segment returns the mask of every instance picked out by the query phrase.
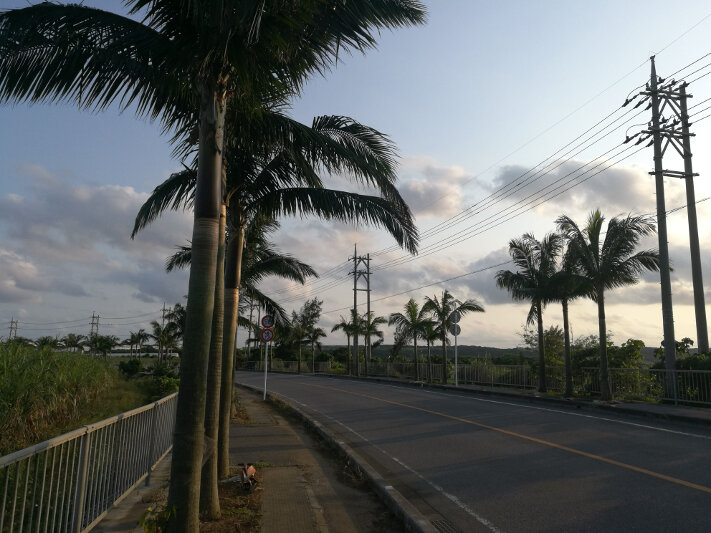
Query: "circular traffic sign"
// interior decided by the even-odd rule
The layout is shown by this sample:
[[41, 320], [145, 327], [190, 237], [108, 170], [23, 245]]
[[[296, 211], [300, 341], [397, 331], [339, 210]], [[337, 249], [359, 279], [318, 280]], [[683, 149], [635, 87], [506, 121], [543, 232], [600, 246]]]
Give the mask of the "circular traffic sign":
[[266, 315], [262, 317], [261, 321], [261, 325], [265, 328], [271, 328], [274, 326], [275, 322], [274, 317], [271, 315]]
[[461, 313], [455, 310], [449, 315], [449, 319], [452, 324], [457, 324], [461, 319]]
[[273, 330], [266, 328], [261, 330], [260, 337], [263, 342], [269, 342], [274, 338], [274, 334]]
[[455, 336], [457, 336], [461, 334], [461, 327], [457, 324], [452, 324], [449, 329], [450, 333]]

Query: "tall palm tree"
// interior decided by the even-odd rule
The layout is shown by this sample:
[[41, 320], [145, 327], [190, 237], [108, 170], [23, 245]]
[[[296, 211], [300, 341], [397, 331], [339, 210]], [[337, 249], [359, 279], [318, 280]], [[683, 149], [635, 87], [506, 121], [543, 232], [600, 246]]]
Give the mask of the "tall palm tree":
[[169, 350], [177, 346], [177, 337], [170, 323], [162, 324], [157, 321], [151, 321], [152, 333], [147, 335], [151, 338], [156, 341], [158, 352], [158, 357], [161, 361], [165, 359]]
[[607, 346], [607, 331], [605, 311], [605, 291], [637, 283], [642, 272], [647, 271], [659, 271], [659, 253], [655, 250], [644, 250], [635, 253], [641, 238], [653, 234], [656, 230], [653, 219], [647, 216], [639, 216], [615, 217], [610, 220], [603, 238], [604, 217], [598, 209], [589, 214], [584, 227], [580, 228], [570, 217], [563, 215], [556, 220], [556, 224], [567, 240], [569, 260], [577, 273], [585, 277], [590, 284], [589, 296], [598, 306], [599, 339], [600, 347], [600, 381], [601, 397], [605, 402], [612, 399], [608, 373]]
[[484, 312], [484, 308], [479, 303], [472, 299], [461, 302], [455, 298], [448, 290], [444, 290], [440, 301], [435, 295], [434, 298], [425, 297], [425, 302], [423, 309], [437, 325], [437, 330], [442, 340], [443, 378], [443, 383], [447, 384], [448, 378], [447, 355], [446, 351], [447, 337], [447, 332], [452, 325], [451, 316], [452, 312], [456, 310], [463, 316], [472, 312]]
[[569, 303], [576, 299], [590, 294], [590, 284], [586, 278], [576, 273], [572, 258], [567, 252], [562, 255], [562, 262], [559, 269], [553, 274], [551, 282], [552, 292], [546, 300], [561, 302], [563, 318], [564, 344], [565, 386], [565, 396], [569, 397], [573, 395], [571, 348], [569, 317]]
[[[222, 396], [220, 417], [224, 438], [220, 438], [220, 473], [228, 474], [228, 444], [232, 381], [227, 377], [231, 375], [234, 348], [246, 229], [256, 216], [276, 217], [283, 215], [314, 215], [327, 219], [371, 223], [385, 227], [408, 251], [415, 252], [417, 232], [409, 209], [394, 186], [394, 147], [384, 135], [345, 117], [333, 116], [317, 117], [309, 128], [273, 110], [265, 110], [253, 128], [260, 134], [268, 126], [281, 132], [283, 138], [273, 135], [256, 148], [251, 140], [245, 149], [228, 152], [227, 162], [225, 204], [231, 238], [227, 244], [225, 271], [224, 327], [222, 353], [222, 364], [225, 368], [222, 384], [227, 390]], [[132, 235], [157, 217], [165, 209], [193, 206], [198, 174], [190, 168], [173, 175], [156, 189], [139, 211]], [[346, 173], [356, 181], [375, 187], [380, 191], [381, 197], [325, 189], [319, 175], [320, 170], [336, 173]], [[252, 138], [249, 128], [243, 127], [242, 135]], [[223, 309], [218, 303], [217, 315]], [[230, 122], [242, 123], [236, 118]]]
[[519, 267], [517, 271], [502, 270], [496, 273], [496, 282], [498, 287], [508, 290], [515, 301], [530, 301], [531, 304], [527, 318], [527, 324], [532, 324], [537, 321], [538, 329], [539, 376], [539, 392], [547, 392], [546, 376], [543, 317], [543, 310], [547, 302], [552, 299], [555, 288], [554, 275], [556, 271], [556, 262], [562, 248], [563, 242], [561, 235], [554, 233], [547, 234], [542, 241], [537, 241], [532, 234], [527, 233], [518, 239], [509, 240], [509, 252], [515, 265]]
[[324, 72], [336, 62], [341, 49], [365, 50], [375, 45], [377, 32], [384, 28], [394, 28], [424, 22], [424, 7], [415, 0], [375, 0], [364, 4], [351, 2], [334, 4], [323, 0], [306, 0], [272, 5], [267, 10], [261, 0], [235, 0], [178, 2], [174, 0], [126, 0], [132, 14], [143, 16], [142, 21], [79, 5], [66, 6], [47, 2], [26, 8], [0, 13], [0, 100], [76, 100], [82, 108], [103, 108], [118, 100], [125, 108], [134, 105], [140, 114], [163, 119], [167, 129], [181, 123], [198, 128], [198, 169], [192, 242], [197, 256], [191, 268], [184, 349], [188, 355], [181, 363], [181, 393], [178, 399], [169, 504], [177, 510], [168, 523], [171, 531], [196, 531], [198, 524], [198, 483], [203, 443], [203, 420], [207, 365], [216, 278], [225, 111], [231, 105], [282, 87], [298, 88], [309, 73]]
[[429, 312], [423, 308], [422, 310], [412, 297], [406, 304], [404, 308], [404, 313], [397, 312], [390, 315], [388, 321], [388, 325], [394, 325], [397, 332], [404, 337], [412, 338], [414, 351], [414, 359], [416, 374], [416, 380], [420, 380], [417, 347], [417, 339], [423, 337], [426, 327], [435, 323], [429, 318]]

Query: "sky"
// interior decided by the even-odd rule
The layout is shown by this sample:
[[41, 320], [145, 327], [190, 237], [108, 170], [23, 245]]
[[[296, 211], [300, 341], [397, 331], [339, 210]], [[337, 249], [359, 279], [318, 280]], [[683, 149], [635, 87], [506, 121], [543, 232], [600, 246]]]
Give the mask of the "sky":
[[[476, 299], [486, 310], [463, 318], [459, 343], [501, 347], [519, 346], [529, 305], [515, 302], [493, 282], [496, 270], [508, 268], [508, 241], [530, 231], [540, 238], [554, 229], [554, 219], [565, 213], [580, 223], [597, 207], [607, 216], [656, 213], [652, 150], [642, 145], [623, 153], [625, 135], [643, 130], [652, 114], [644, 108], [620, 107], [628, 96], [635, 97], [649, 77], [649, 57], [655, 53], [658, 73], [664, 77], [683, 68], [678, 77], [691, 81], [692, 147], [702, 260], [705, 277], [711, 280], [710, 167], [711, 120], [704, 120], [711, 95], [711, 49], [711, 9], [707, 2], [687, 0], [682, 7], [655, 0], [616, 2], [431, 0], [427, 25], [381, 33], [376, 50], [345, 56], [327, 76], [312, 78], [292, 104], [290, 115], [305, 123], [324, 113], [349, 116], [390, 136], [400, 154], [398, 188], [413, 210], [421, 236], [420, 252], [415, 258], [395, 249], [393, 240], [376, 228], [296, 218], [285, 220], [273, 239], [280, 250], [311, 264], [322, 276], [302, 287], [273, 278], [261, 286], [290, 312], [316, 296], [324, 301], [320, 326], [328, 332], [353, 303], [350, 259], [356, 244], [359, 255], [371, 254], [372, 310], [382, 317], [401, 310], [410, 297], [420, 302], [447, 289], [460, 299]], [[185, 301], [188, 273], [163, 271], [166, 257], [191, 237], [192, 215], [187, 212], [170, 213], [130, 240], [134, 216], [153, 188], [181, 167], [159, 125], [113, 107], [99, 113], [78, 110], [68, 104], [0, 104], [0, 336], [7, 336], [11, 320], [18, 320], [18, 336], [89, 334], [92, 314], [100, 315], [100, 333], [123, 337], [161, 317], [161, 306]], [[607, 296], [607, 324], [615, 342], [636, 338], [657, 347], [662, 337], [659, 274], [645, 274], [639, 285], [613, 290]], [[668, 214], [668, 225], [676, 338], [695, 337], [686, 209]], [[597, 333], [597, 308], [592, 302], [576, 301], [569, 310], [574, 337]], [[686, 205], [684, 184], [672, 178], [665, 180], [667, 210]], [[559, 306], [549, 306], [544, 315], [544, 325], [563, 324]], [[125, 14], [121, 2], [93, 0], [84, 3]], [[683, 170], [682, 162], [670, 149], [665, 155], [665, 168]], [[347, 176], [330, 176], [326, 182], [353, 190]], [[25, 0], [0, 0], [0, 9], [23, 7]], [[332, 332], [324, 343], [345, 345], [345, 337]], [[643, 248], [657, 248], [656, 236], [642, 243]], [[386, 328], [386, 342], [392, 341], [392, 330]], [[526, 186], [512, 186], [527, 176]]]

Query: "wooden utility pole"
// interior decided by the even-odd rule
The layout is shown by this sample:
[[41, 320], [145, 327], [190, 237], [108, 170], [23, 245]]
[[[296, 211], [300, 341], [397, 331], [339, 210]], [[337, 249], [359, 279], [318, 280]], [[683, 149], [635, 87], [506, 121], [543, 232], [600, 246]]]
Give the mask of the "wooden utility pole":
[[358, 341], [357, 320], [358, 316], [357, 299], [357, 281], [358, 277], [357, 268], [358, 263], [357, 248], [357, 244], [354, 244], [353, 268], [353, 272], [354, 288], [353, 286], [354, 297], [353, 314], [352, 318], [354, 326], [353, 333], [353, 339], [354, 355], [351, 359], [355, 361], [355, 371], [356, 375], [359, 375], [358, 348]]

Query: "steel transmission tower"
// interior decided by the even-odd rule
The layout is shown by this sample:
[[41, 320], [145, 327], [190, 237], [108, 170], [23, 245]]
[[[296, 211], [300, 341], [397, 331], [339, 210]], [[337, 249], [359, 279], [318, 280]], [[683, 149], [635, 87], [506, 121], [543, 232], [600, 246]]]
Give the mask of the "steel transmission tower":
[[[664, 200], [663, 177], [671, 177], [685, 180], [694, 299], [698, 351], [704, 353], [708, 353], [709, 347], [696, 209], [696, 204], [693, 177], [697, 175], [693, 171], [690, 138], [695, 135], [689, 132], [690, 125], [687, 109], [687, 99], [691, 96], [686, 93], [686, 82], [664, 81], [657, 77], [654, 58], [651, 57], [651, 76], [649, 86], [641, 94], [651, 96], [652, 102], [652, 120], [651, 127], [648, 131], [653, 137], [655, 169], [652, 173], [655, 177], [657, 193], [657, 209], [659, 245], [661, 264], [662, 301], [664, 324], [664, 346], [666, 367], [669, 371], [675, 369], [675, 345], [670, 282], [668, 249]], [[675, 149], [684, 162], [684, 171], [665, 170], [663, 166], [663, 157], [669, 145]], [[672, 115], [666, 119], [663, 114], [668, 109]]]

